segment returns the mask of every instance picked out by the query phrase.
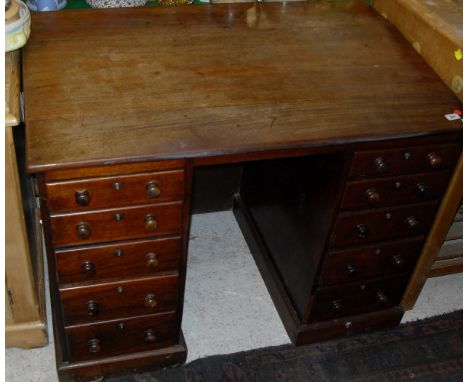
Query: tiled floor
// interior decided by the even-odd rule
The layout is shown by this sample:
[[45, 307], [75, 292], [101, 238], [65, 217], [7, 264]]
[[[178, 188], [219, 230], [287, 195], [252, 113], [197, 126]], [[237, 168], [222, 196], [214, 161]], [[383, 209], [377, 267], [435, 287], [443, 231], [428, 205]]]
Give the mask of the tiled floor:
[[[288, 337], [231, 211], [194, 216], [192, 222], [183, 325], [184, 333], [189, 350], [188, 361], [214, 354], [224, 354], [250, 349], [289, 343]], [[50, 344], [44, 348], [28, 350], [6, 349], [6, 382], [57, 382], [52, 338]], [[414, 310], [405, 314], [403, 321], [410, 321], [451, 311], [462, 308], [462, 274], [428, 279]]]

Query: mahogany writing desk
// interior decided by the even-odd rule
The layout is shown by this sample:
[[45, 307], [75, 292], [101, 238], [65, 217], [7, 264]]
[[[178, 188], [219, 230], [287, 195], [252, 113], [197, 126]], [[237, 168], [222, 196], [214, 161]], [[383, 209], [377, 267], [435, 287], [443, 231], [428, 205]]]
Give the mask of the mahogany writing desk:
[[190, 214], [202, 203], [205, 207], [227, 195], [234, 199], [234, 211], [293, 343], [303, 344], [399, 323], [402, 313], [399, 302], [461, 151], [461, 122], [444, 118], [461, 104], [393, 27], [360, 1], [316, 2], [290, 4], [246, 4], [165, 8], [71, 11], [32, 15], [32, 35], [23, 56], [28, 171], [37, 175], [48, 254], [58, 371], [61, 378], [89, 377], [184, 362], [186, 350], [181, 331]]

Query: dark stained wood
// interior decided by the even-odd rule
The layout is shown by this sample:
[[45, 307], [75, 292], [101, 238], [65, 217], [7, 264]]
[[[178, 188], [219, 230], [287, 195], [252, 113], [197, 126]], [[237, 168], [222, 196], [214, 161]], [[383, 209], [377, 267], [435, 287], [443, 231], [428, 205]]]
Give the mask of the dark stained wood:
[[[393, 149], [358, 152], [355, 154], [351, 171], [351, 176], [358, 177], [367, 177], [389, 175], [399, 175], [411, 173], [438, 171], [453, 168], [458, 159], [460, 149], [460, 145], [456, 144], [447, 144], [445, 145], [437, 145], [408, 147]], [[431, 165], [429, 158], [432, 155], [439, 160], [439, 165]], [[380, 159], [384, 163], [384, 167], [378, 168], [375, 162]]]
[[[104, 320], [171, 311], [176, 309], [178, 296], [178, 274], [131, 280], [122, 280], [94, 285], [85, 285], [59, 289], [64, 315], [63, 321], [65, 325], [96, 322]], [[148, 294], [154, 294], [157, 305], [150, 307], [145, 304]], [[97, 303], [97, 312], [93, 315], [89, 315], [88, 304], [91, 300]], [[119, 287], [124, 288], [119, 291]]]
[[[159, 272], [170, 271], [177, 271], [180, 265], [182, 250], [182, 237], [171, 237], [169, 238], [142, 240], [115, 244], [108, 244], [59, 250], [55, 250], [57, 271], [57, 276], [60, 284], [100, 281], [115, 278], [130, 278], [153, 275]], [[86, 272], [81, 269], [86, 262], [93, 264], [94, 272]], [[148, 254], [156, 254], [157, 265], [150, 261]]]
[[364, 180], [352, 181], [347, 183], [343, 200], [341, 206], [342, 209], [361, 209], [399, 204], [419, 203], [434, 200], [440, 200], [443, 196], [452, 174], [451, 170], [435, 174], [422, 174], [401, 176], [372, 180]]
[[[170, 202], [166, 203], [128, 207], [75, 213], [55, 214], [50, 217], [53, 240], [54, 245], [58, 247], [74, 245], [84, 245], [106, 241], [112, 241], [152, 237], [171, 234], [180, 234], [181, 230], [182, 206], [182, 202]], [[81, 223], [85, 223], [89, 226], [90, 234], [88, 238], [81, 238], [77, 232], [77, 226]], [[155, 230], [150, 230], [145, 227], [145, 216], [152, 215], [156, 220], [158, 225]], [[121, 220], [116, 220], [116, 214], [121, 214]]]
[[[179, 332], [176, 325], [175, 316], [174, 312], [168, 313], [114, 320], [92, 324], [74, 326], [70, 326], [65, 329], [70, 353], [70, 362], [86, 360], [98, 359], [121, 354], [145, 351], [171, 346], [176, 343]], [[100, 348], [96, 353], [89, 352], [89, 340], [98, 339]], [[149, 330], [155, 337], [154, 342], [145, 341], [145, 335]]]
[[310, 316], [309, 315], [310, 322], [335, 319], [341, 317], [356, 315], [378, 310], [391, 308], [397, 305], [405, 289], [406, 283], [409, 275], [405, 274], [387, 278], [381, 278], [370, 281], [363, 281], [332, 287], [318, 288], [313, 297], [313, 303]]
[[[408, 206], [392, 207], [367, 210], [363, 212], [345, 212], [340, 214], [336, 222], [330, 245], [333, 247], [371, 243], [381, 240], [387, 240], [424, 234], [428, 232], [433, 222], [433, 219], [437, 211], [438, 203], [435, 202], [421, 204]], [[408, 223], [408, 218], [414, 218], [417, 223], [412, 229]], [[362, 227], [365, 231], [364, 235], [359, 236], [358, 231], [358, 226]]]
[[[48, 203], [50, 212], [80, 211], [103, 208], [120, 207], [130, 205], [144, 204], [182, 199], [184, 187], [184, 174], [183, 170], [151, 173], [141, 173], [133, 175], [119, 176], [100, 178], [92, 178], [77, 180], [57, 182], [51, 182], [46, 184], [48, 191], [49, 198]], [[147, 186], [151, 183], [156, 184], [160, 192], [159, 196], [155, 197], [149, 197]], [[87, 204], [80, 205], [76, 198], [76, 193], [86, 193], [87, 199]]]
[[34, 32], [25, 47], [23, 60], [27, 135], [27, 164], [30, 171], [170, 158], [198, 157], [330, 144], [374, 138], [387, 138], [453, 130], [462, 126], [460, 121], [448, 122], [443, 116], [462, 105], [396, 29], [359, 0], [347, 0], [337, 3], [323, 1], [291, 4], [230, 4], [199, 7], [168, 7], [137, 9], [85, 10], [34, 14], [31, 19]]
[[419, 238], [380, 243], [370, 246], [331, 251], [326, 256], [324, 267], [321, 272], [320, 285], [330, 285], [368, 279], [378, 277], [386, 276], [399, 273], [407, 273], [411, 272], [419, 256], [422, 246], [424, 242], [423, 237]]

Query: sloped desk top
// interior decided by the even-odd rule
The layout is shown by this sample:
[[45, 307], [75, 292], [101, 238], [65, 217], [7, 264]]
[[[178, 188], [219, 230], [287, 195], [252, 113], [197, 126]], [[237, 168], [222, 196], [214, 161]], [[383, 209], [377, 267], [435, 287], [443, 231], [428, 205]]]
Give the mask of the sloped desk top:
[[461, 128], [461, 121], [448, 122], [443, 115], [461, 107], [460, 103], [399, 32], [370, 7], [357, 0], [337, 2], [321, 2], [275, 4], [240, 4], [101, 10], [66, 11], [34, 14], [32, 18], [32, 34], [23, 56], [28, 170], [35, 171], [65, 167], [184, 157], [198, 157], [339, 143], [345, 141], [410, 136]]

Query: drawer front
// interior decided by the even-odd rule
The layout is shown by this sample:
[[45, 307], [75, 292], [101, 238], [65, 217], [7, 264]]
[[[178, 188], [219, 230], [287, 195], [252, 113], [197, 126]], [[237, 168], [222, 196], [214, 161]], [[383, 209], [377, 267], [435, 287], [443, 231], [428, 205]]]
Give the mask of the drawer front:
[[144, 204], [182, 199], [184, 192], [184, 171], [179, 169], [174, 171], [156, 172], [132, 175], [108, 177], [46, 183], [49, 211], [54, 212], [76, 211]]
[[350, 282], [401, 273], [407, 273], [411, 272], [418, 258], [424, 242], [423, 237], [418, 239], [402, 240], [397, 242], [383, 243], [377, 245], [362, 247], [355, 249], [349, 249], [329, 252], [325, 261], [325, 265], [321, 274], [320, 283], [323, 286]]
[[365, 180], [348, 182], [345, 189], [342, 205], [341, 209], [358, 209], [392, 205], [393, 204], [402, 204], [424, 202], [442, 199], [451, 176], [451, 172], [446, 171], [436, 174], [422, 174], [396, 177], [373, 180]]
[[372, 210], [361, 213], [341, 213], [337, 219], [330, 243], [332, 247], [336, 247], [368, 243], [383, 240], [389, 240], [404, 237], [427, 234], [431, 226], [439, 204], [436, 202], [411, 206], [406, 206], [394, 208]]
[[93, 281], [121, 277], [134, 277], [154, 275], [156, 273], [166, 271], [176, 271], [179, 266], [182, 247], [182, 241], [180, 237], [145, 240], [140, 241], [63, 250], [56, 250], [56, 267], [60, 284]]
[[176, 325], [176, 316], [174, 312], [169, 313], [152, 315], [141, 317], [108, 321], [100, 323], [73, 326], [65, 328], [69, 351], [71, 361], [89, 360], [129, 353], [150, 350], [170, 346], [176, 343], [178, 335], [178, 331]]
[[405, 289], [408, 275], [401, 276], [367, 282], [352, 283], [337, 287], [331, 287], [319, 288], [315, 294], [310, 316], [312, 321], [320, 321], [375, 311], [392, 307], [398, 305], [401, 297]]
[[61, 289], [60, 294], [64, 316], [64, 320], [66, 324], [88, 323], [98, 321], [171, 311], [176, 309], [178, 294], [178, 274], [164, 276], [108, 283], [100, 285], [92, 285]]
[[62, 246], [81, 245], [100, 242], [133, 239], [180, 233], [182, 213], [182, 202], [167, 203], [115, 209], [92, 211], [83, 213], [63, 214], [51, 215], [52, 240], [54, 245], [58, 247]]
[[396, 175], [423, 172], [429, 172], [442, 170], [452, 168], [455, 164], [458, 158], [460, 151], [460, 146], [456, 144], [439, 144], [441, 145], [417, 146], [404, 148], [381, 150], [357, 152], [354, 155], [351, 172], [351, 176], [356, 177], [367, 177], [387, 175]]

